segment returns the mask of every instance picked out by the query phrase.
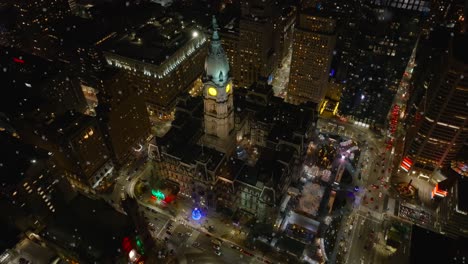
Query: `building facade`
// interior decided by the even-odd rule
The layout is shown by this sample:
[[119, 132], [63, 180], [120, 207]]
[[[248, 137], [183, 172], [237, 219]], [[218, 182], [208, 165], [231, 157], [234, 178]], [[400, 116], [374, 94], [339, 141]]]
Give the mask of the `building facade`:
[[220, 42], [216, 20], [213, 17], [213, 33], [208, 54], [205, 63], [205, 67], [204, 90], [203, 94], [204, 98], [204, 136], [203, 141], [206, 145], [216, 149], [225, 153], [229, 153], [233, 150], [235, 142], [234, 139], [234, 120], [233, 97], [233, 85], [229, 74], [230, 69], [228, 61]]
[[[430, 74], [426, 74], [426, 79], [423, 83], [423, 88], [425, 92], [418, 105], [418, 111], [414, 117], [415, 123], [415, 133], [406, 139], [405, 154], [412, 162], [415, 170], [433, 171], [449, 165], [451, 161], [455, 158], [465, 142], [468, 138], [468, 106], [466, 103], [468, 99], [468, 79], [465, 77], [468, 73], [468, 60], [461, 50], [468, 45], [466, 34], [457, 35], [449, 41], [448, 52], [443, 54], [439, 61], [443, 68], [434, 67]], [[432, 67], [429, 65], [421, 65], [421, 67]]]
[[279, 6], [272, 1], [264, 1], [256, 0], [254, 1], [241, 1], [241, 18], [239, 24], [239, 43], [238, 50], [239, 62], [238, 66], [240, 69], [239, 76], [235, 76], [240, 87], [249, 87], [261, 77], [266, 78], [272, 74], [278, 65], [278, 60], [279, 56], [276, 49], [279, 45], [279, 34], [275, 31], [279, 31], [279, 24], [277, 20], [280, 16], [279, 11]]
[[70, 112], [55, 119], [47, 128], [47, 141], [51, 141], [52, 145], [45, 144], [54, 154], [54, 162], [65, 171], [69, 181], [74, 188], [87, 194], [93, 194], [107, 188], [105, 178], [110, 176], [114, 169], [114, 165], [111, 159], [111, 154], [104, 139], [104, 135], [101, 130], [96, 118], [76, 113]]
[[143, 97], [137, 86], [129, 82], [122, 72], [111, 71], [104, 81], [103, 88], [98, 95], [99, 99], [98, 113], [97, 116], [101, 119], [99, 123], [104, 134], [104, 138], [111, 152], [114, 164], [120, 166], [124, 165], [130, 159], [146, 155], [146, 141], [150, 134], [151, 129], [150, 124], [149, 117]]
[[207, 39], [201, 31], [194, 34], [194, 30], [190, 30], [190, 24], [185, 24], [175, 16], [173, 17], [165, 17], [158, 20], [152, 19], [138, 30], [122, 37], [112, 43], [104, 54], [108, 65], [124, 70], [129, 81], [137, 85], [146, 101], [150, 117], [156, 119], [168, 120], [173, 118], [174, 111], [177, 96], [190, 89], [203, 72], [202, 64], [206, 56], [205, 44]]
[[295, 28], [294, 33], [293, 52], [291, 62], [291, 66], [287, 100], [292, 103], [298, 104], [310, 101], [320, 105], [324, 98], [328, 87], [329, 72], [336, 40], [335, 29], [336, 25], [333, 19], [311, 13], [302, 12], [299, 16], [298, 24]]
[[356, 3], [355, 11], [344, 17], [351, 17], [343, 20], [341, 33], [345, 41], [340, 47], [340, 65], [336, 75], [345, 85], [339, 107], [339, 115], [372, 126], [376, 125], [382, 127], [387, 121], [388, 114], [395, 95], [421, 30], [423, 18], [421, 11], [409, 10], [369, 2], [367, 3]]

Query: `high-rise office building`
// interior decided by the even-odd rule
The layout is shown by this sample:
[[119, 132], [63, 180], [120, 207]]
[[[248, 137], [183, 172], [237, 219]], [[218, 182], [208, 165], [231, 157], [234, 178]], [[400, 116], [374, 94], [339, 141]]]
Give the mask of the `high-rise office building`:
[[230, 73], [233, 78], [233, 84], [237, 85], [240, 80], [239, 75], [240, 77], [240, 67], [235, 65], [239, 65], [239, 32], [239, 19], [234, 19], [226, 25], [218, 30], [224, 52], [225, 51], [230, 67]]
[[304, 11], [299, 15], [299, 19], [294, 31], [293, 54], [292, 54], [290, 75], [287, 100], [292, 103], [297, 104], [303, 103], [309, 101], [319, 104], [324, 99], [328, 85], [329, 72], [335, 45], [335, 21], [317, 12], [312, 12]]
[[43, 148], [52, 153], [55, 164], [63, 170], [73, 188], [87, 194], [93, 194], [107, 188], [105, 178], [110, 176], [114, 168], [110, 153], [105, 143], [103, 134], [99, 126], [96, 118], [74, 112], [69, 112], [48, 121], [46, 125], [42, 127], [33, 128], [35, 131], [27, 131], [26, 129], [20, 132], [20, 136], [27, 142], [33, 143]]
[[104, 77], [102, 90], [98, 93], [99, 103], [97, 111], [97, 116], [100, 120], [101, 130], [103, 131], [105, 140], [111, 152], [115, 164], [121, 166], [129, 159], [144, 156], [147, 150], [146, 145], [146, 140], [150, 134], [150, 123], [144, 100], [137, 86], [130, 82], [125, 77], [123, 72], [112, 69]]
[[48, 216], [54, 213], [59, 209], [63, 209], [66, 201], [70, 200], [74, 195], [68, 182], [61, 175], [60, 170], [53, 165], [52, 161], [52, 153], [41, 149], [29, 144], [25, 144], [22, 139], [11, 136], [7, 131], [1, 129], [3, 127], [3, 123], [0, 128], [0, 143], [2, 147], [0, 172], [2, 176], [0, 183], [0, 196], [18, 209], [24, 212], [29, 216], [34, 215], [28, 222], [32, 223], [36, 220], [41, 222]]
[[190, 89], [203, 73], [202, 63], [206, 55], [205, 43], [207, 39], [203, 32], [195, 30], [195, 25], [190, 20], [183, 21], [178, 15], [169, 15], [156, 19], [152, 18], [136, 30], [113, 41], [104, 53], [107, 62], [110, 66], [123, 69], [129, 81], [137, 85], [139, 89], [143, 94], [150, 116], [155, 119], [172, 120], [177, 96]]
[[421, 11], [417, 11], [372, 3], [357, 3], [357, 12], [353, 14], [354, 18], [348, 21], [347, 30], [355, 30], [355, 35], [345, 34], [347, 38], [351, 37], [339, 52], [343, 56], [340, 60], [348, 65], [340, 65], [338, 75], [344, 70], [346, 77], [338, 76], [342, 81], [346, 83], [339, 108], [340, 115], [371, 126], [375, 125], [384, 126], [395, 95], [421, 30]]
[[277, 20], [279, 16], [279, 8], [272, 0], [266, 1], [257, 0], [253, 1], [241, 1], [241, 18], [239, 24], [239, 53], [238, 66], [240, 69], [239, 76], [234, 76], [237, 80], [240, 87], [249, 87], [261, 77], [267, 78], [272, 74], [278, 64], [278, 55], [275, 48], [279, 46], [279, 34], [275, 34], [275, 31], [279, 30], [279, 24]]
[[[448, 236], [468, 238], [468, 163], [465, 161], [453, 161], [450, 166], [443, 170], [444, 175], [448, 177], [448, 179], [438, 184], [434, 189], [444, 196], [440, 202], [439, 206], [436, 211], [439, 216], [440, 231], [444, 233]], [[439, 191], [439, 185], [445, 185], [442, 187], [445, 187], [443, 191]]]
[[415, 131], [406, 137], [405, 155], [414, 165], [413, 170], [431, 171], [447, 166], [456, 156], [464, 143], [468, 138], [468, 77], [468, 58], [464, 50], [468, 44], [468, 36], [464, 34], [455, 34], [455, 36], [447, 39], [447, 49], [434, 64], [420, 65], [422, 71], [429, 68], [425, 74], [426, 78], [422, 80], [422, 94], [419, 101], [414, 102], [417, 111], [414, 115], [415, 126], [413, 127]]

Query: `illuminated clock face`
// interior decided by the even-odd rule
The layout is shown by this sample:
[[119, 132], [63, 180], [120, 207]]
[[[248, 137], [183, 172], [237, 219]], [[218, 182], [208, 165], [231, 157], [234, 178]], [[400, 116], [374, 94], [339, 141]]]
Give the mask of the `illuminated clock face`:
[[231, 90], [231, 85], [232, 87], [231, 83], [228, 83], [226, 87], [226, 91], [225, 89], [226, 93], [229, 93]]
[[209, 87], [208, 90], [208, 94], [212, 96], [216, 96], [217, 95], [217, 91], [216, 88], [212, 87]]

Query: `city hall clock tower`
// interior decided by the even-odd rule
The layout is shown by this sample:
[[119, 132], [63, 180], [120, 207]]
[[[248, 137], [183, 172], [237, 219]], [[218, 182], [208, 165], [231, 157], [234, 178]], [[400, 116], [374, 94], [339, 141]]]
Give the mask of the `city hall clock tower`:
[[229, 76], [229, 64], [219, 38], [218, 27], [215, 17], [213, 15], [213, 33], [207, 57], [205, 61], [205, 71], [203, 92], [204, 102], [204, 132], [203, 143], [220, 151], [229, 154], [234, 149], [235, 143], [233, 97], [233, 87], [231, 78]]

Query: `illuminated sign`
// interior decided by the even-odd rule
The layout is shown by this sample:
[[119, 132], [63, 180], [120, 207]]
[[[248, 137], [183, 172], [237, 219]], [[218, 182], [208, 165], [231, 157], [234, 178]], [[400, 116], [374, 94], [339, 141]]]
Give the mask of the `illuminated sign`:
[[164, 192], [163, 194], [160, 190], [156, 190], [152, 189], [151, 192], [154, 197], [159, 200], [164, 200], [165, 198]]
[[405, 157], [402, 162], [400, 167], [406, 172], [408, 172], [411, 168], [413, 164], [412, 160], [408, 157]]
[[431, 198], [435, 198], [433, 197], [436, 196], [436, 195], [443, 198], [447, 196], [449, 192], [442, 190], [439, 189], [439, 185], [437, 183], [436, 185], [432, 191], [431, 194]]

